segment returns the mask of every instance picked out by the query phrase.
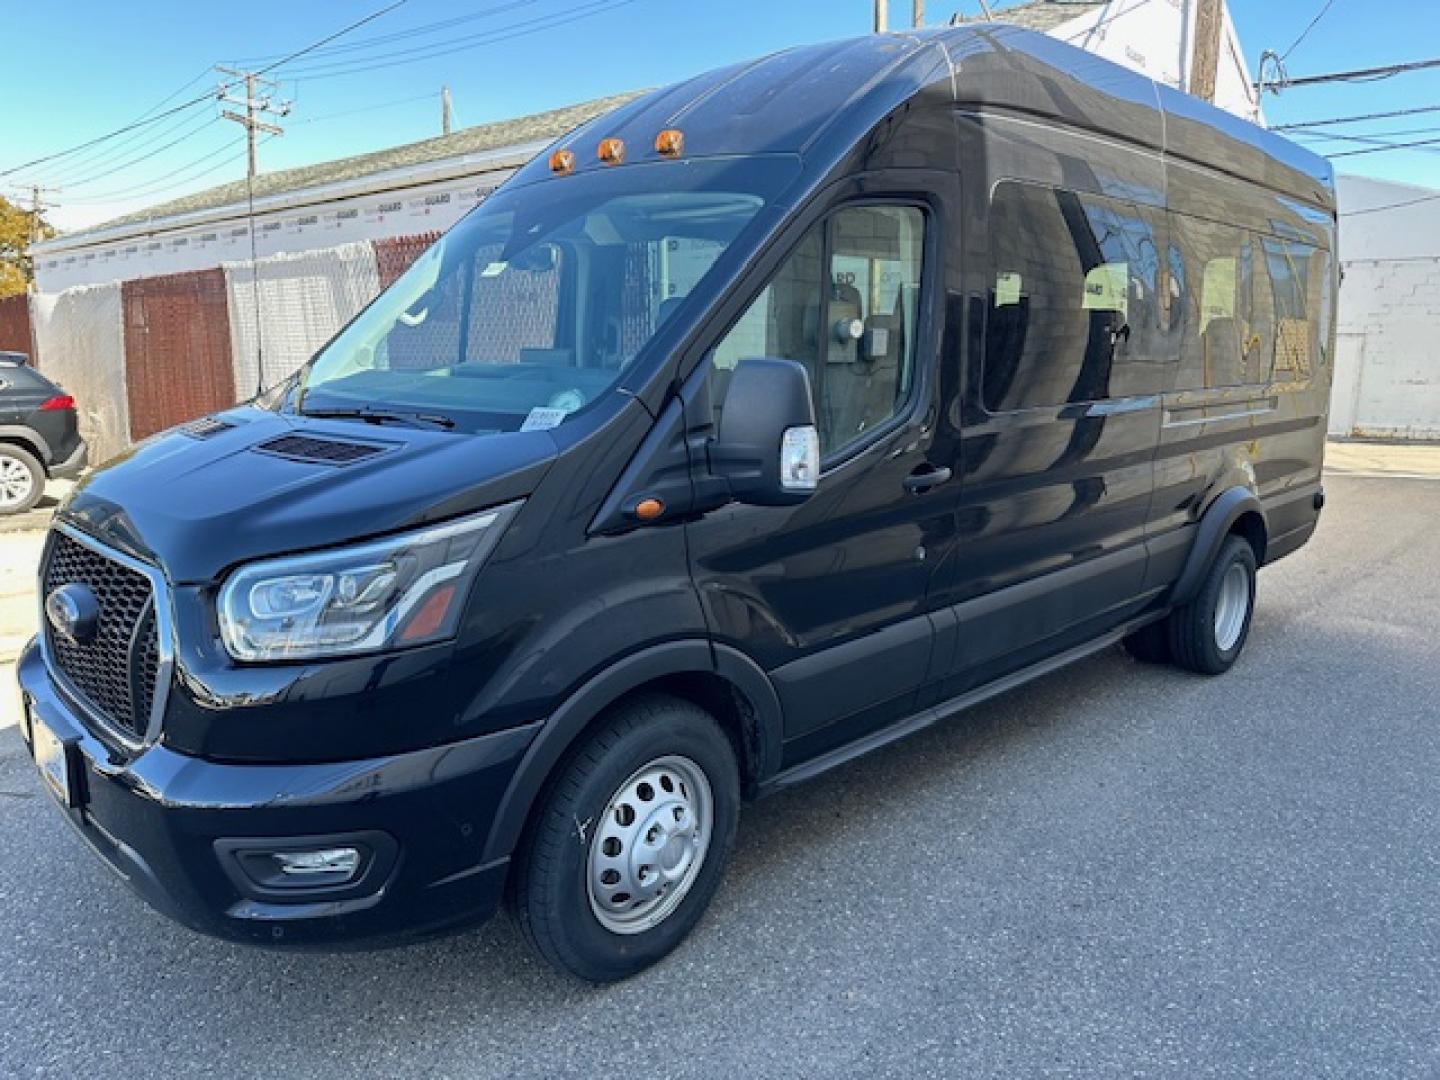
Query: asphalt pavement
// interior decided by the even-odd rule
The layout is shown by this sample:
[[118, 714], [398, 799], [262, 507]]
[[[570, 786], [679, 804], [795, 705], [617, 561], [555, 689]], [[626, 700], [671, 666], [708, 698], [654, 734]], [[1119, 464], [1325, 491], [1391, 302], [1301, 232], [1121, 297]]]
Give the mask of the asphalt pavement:
[[386, 952], [326, 955], [259, 952], [199, 937], [152, 914], [78, 842], [41, 790], [13, 727], [0, 734], [0, 1076], [106, 1076], [1106, 1076], [1440, 1076], [1440, 527], [1440, 481], [1333, 477], [1319, 535], [1305, 550], [1261, 574], [1259, 612], [1245, 655], [1230, 675], [1212, 680], [1135, 664], [1114, 649], [744, 812], [736, 861], [707, 919], [667, 963], [622, 985], [597, 990], [570, 983], [531, 958], [506, 920], [466, 935]]

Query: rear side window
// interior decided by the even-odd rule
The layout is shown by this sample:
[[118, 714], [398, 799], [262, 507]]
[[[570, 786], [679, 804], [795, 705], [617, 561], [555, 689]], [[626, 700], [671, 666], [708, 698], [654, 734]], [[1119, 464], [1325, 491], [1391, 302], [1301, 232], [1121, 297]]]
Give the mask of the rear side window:
[[925, 214], [915, 206], [848, 206], [812, 227], [713, 352], [714, 397], [718, 413], [723, 412], [725, 391], [736, 364], [748, 357], [778, 357], [800, 361], [809, 373], [823, 454], [830, 455], [854, 444], [898, 414], [907, 402], [914, 382], [916, 337], [924, 246]]
[[18, 391], [41, 392], [52, 394], [58, 392], [54, 384], [27, 366], [12, 366], [7, 364], [0, 367], [0, 388], [8, 388]]
[[997, 185], [992, 202], [989, 234], [992, 259], [982, 374], [982, 401], [989, 412], [999, 412], [1153, 393], [1165, 387], [1167, 356], [1161, 346], [1161, 328], [1170, 308], [1157, 292], [1160, 256], [1151, 221], [1154, 212], [1127, 202], [1034, 185], [1008, 182]]

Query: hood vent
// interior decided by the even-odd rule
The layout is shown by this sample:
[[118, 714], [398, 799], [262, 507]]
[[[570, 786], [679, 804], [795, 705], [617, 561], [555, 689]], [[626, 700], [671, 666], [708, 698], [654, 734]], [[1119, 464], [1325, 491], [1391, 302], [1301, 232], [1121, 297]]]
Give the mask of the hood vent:
[[300, 462], [340, 466], [352, 464], [385, 452], [387, 447], [379, 445], [322, 438], [311, 435], [287, 434], [256, 445], [254, 450]]
[[231, 429], [236, 425], [213, 416], [208, 416], [190, 422], [180, 426], [180, 432], [193, 438], [200, 439], [205, 439]]

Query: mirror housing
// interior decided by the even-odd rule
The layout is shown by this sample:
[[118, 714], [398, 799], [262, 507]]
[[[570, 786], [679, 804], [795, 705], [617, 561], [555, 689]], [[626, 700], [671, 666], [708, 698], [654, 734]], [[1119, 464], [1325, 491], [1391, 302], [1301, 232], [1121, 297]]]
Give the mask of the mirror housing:
[[766, 506], [794, 505], [806, 500], [817, 488], [820, 462], [819, 441], [808, 374], [803, 366], [791, 359], [765, 358], [744, 359], [736, 365], [724, 398], [717, 438], [709, 449], [712, 471], [727, 482], [731, 497], [742, 503]]

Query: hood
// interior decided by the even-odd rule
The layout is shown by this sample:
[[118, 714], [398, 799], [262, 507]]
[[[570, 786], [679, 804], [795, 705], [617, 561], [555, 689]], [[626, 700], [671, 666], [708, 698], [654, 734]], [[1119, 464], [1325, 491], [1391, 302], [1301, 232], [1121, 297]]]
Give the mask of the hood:
[[[448, 518], [530, 495], [557, 454], [557, 443], [547, 431], [472, 435], [348, 421], [325, 421], [242, 407], [154, 436], [88, 477], [59, 511], [60, 517], [113, 546], [163, 567], [175, 585], [210, 582], [231, 566], [250, 559], [334, 545]], [[316, 453], [353, 459], [340, 463], [314, 460]], [[327, 442], [319, 444], [276, 439], [296, 436]]]

